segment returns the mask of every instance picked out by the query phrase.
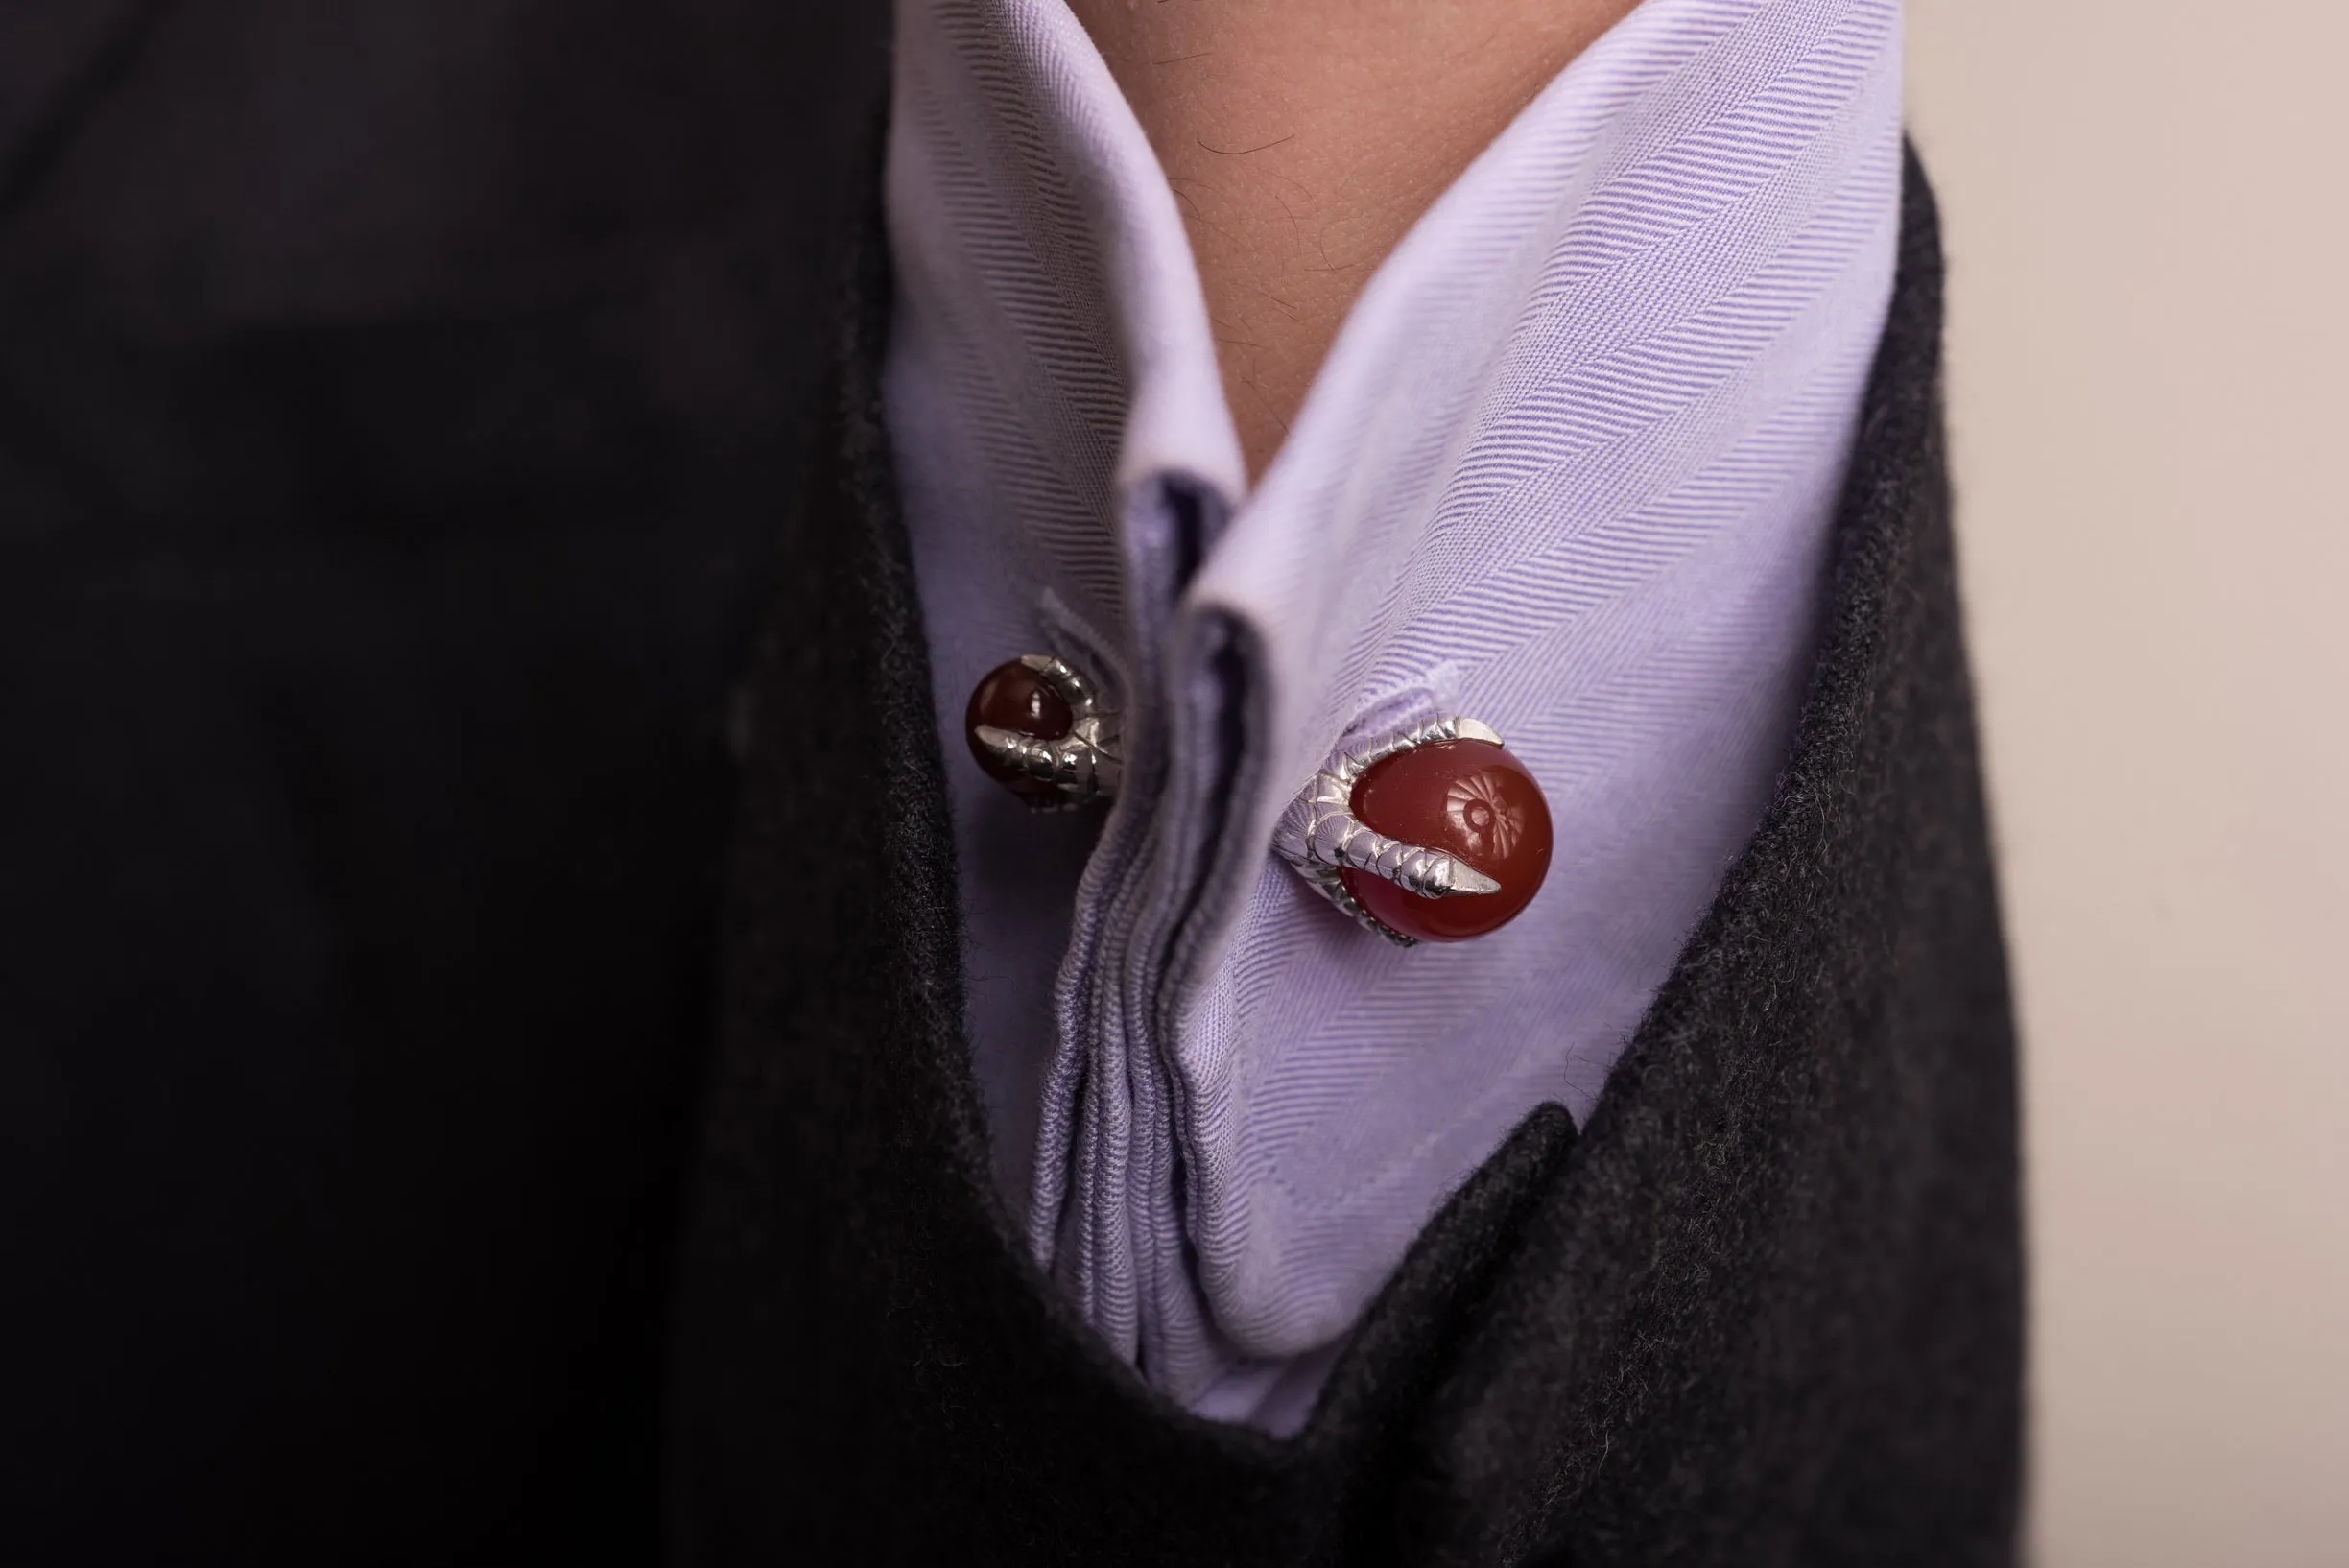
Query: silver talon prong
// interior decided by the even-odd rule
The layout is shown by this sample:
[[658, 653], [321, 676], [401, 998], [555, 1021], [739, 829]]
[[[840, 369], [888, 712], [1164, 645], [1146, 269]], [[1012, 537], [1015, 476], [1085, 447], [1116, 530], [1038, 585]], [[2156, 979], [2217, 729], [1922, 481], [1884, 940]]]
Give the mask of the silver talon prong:
[[972, 733], [996, 760], [1028, 777], [1050, 784], [1077, 803], [1114, 793], [1117, 780], [1117, 762], [1103, 751], [1095, 738], [1076, 732], [1055, 739], [1041, 739], [991, 725], [981, 725]]
[[980, 725], [972, 733], [996, 760], [1025, 775], [1042, 782], [1058, 783], [1060, 769], [1054, 743], [993, 725]]
[[1417, 895], [1434, 898], [1490, 895], [1501, 891], [1501, 883], [1450, 854], [1390, 839], [1364, 825], [1352, 813], [1352, 793], [1361, 775], [1376, 763], [1403, 750], [1460, 738], [1503, 745], [1497, 732], [1480, 721], [1445, 716], [1341, 753], [1314, 778], [1285, 810], [1275, 828], [1273, 849], [1306, 883], [1350, 917], [1401, 946], [1416, 945], [1416, 939], [1392, 929], [1369, 914], [1346, 889], [1340, 873], [1351, 869], [1381, 877]]
[[1497, 731], [1482, 722], [1472, 719], [1462, 718], [1455, 721], [1454, 739], [1479, 741], [1500, 747], [1505, 744]]
[[1096, 713], [1097, 701], [1090, 683], [1072, 666], [1055, 655], [1043, 654], [1028, 654], [1020, 656], [1019, 663], [1038, 676], [1059, 695], [1080, 720]]
[[1299, 828], [1308, 859], [1322, 867], [1364, 871], [1391, 882], [1415, 894], [1434, 898], [1488, 895], [1501, 890], [1499, 882], [1448, 853], [1388, 838], [1364, 825], [1351, 814], [1351, 786], [1325, 772], [1288, 811], [1303, 816]]

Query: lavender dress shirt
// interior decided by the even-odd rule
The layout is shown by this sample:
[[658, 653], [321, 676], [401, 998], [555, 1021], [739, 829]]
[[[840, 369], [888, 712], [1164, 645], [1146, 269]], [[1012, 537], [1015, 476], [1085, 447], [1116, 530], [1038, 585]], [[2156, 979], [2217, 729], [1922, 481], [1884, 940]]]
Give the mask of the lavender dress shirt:
[[[899, 297], [884, 391], [927, 622], [965, 904], [970, 1043], [998, 1149], [998, 1174], [1041, 1263], [1097, 1330], [1153, 1384], [1205, 1414], [1287, 1431], [1300, 1425], [1336, 1348], [1431, 1214], [1534, 1105], [1554, 1100], [1586, 1120], [1618, 1055], [1761, 815], [1809, 672], [1828, 525], [1890, 285], [1898, 212], [1901, 21], [1897, 0], [1648, 0], [1563, 72], [1436, 203], [1365, 286], [1276, 459], [1251, 490], [1224, 399], [1199, 283], [1172, 191], [1102, 59], [1061, 0], [902, 0], [887, 191]], [[1445, 710], [1491, 723], [1544, 786], [1557, 829], [1550, 881], [1514, 925], [1465, 944], [1399, 949], [1345, 921], [1269, 853], [1278, 812], [1341, 742]], [[1127, 779], [1105, 817], [1032, 817], [962, 759], [961, 704], [982, 673], [1013, 654], [1046, 650], [1088, 669], [1126, 715]]]

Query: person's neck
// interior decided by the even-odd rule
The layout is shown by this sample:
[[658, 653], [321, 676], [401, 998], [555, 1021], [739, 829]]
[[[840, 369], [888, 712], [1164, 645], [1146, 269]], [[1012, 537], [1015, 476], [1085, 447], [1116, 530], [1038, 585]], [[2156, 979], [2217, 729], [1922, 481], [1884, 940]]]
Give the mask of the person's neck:
[[1418, 217], [1561, 68], [1636, 4], [1636, 0], [1070, 0], [1132, 106], [1179, 199], [1214, 323], [1222, 372], [1251, 476], [1261, 473], [1278, 448], [1344, 316], [1366, 280]]

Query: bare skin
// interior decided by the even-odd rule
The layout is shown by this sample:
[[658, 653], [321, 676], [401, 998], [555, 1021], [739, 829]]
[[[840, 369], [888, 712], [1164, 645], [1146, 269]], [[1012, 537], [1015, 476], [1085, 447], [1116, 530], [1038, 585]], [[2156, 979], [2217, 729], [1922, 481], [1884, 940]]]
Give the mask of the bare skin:
[[1558, 71], [1636, 4], [1636, 0], [1070, 0], [1137, 114], [1181, 204], [1215, 326], [1222, 372], [1251, 476], [1260, 474], [1277, 450], [1345, 314], [1373, 272], [1428, 206]]

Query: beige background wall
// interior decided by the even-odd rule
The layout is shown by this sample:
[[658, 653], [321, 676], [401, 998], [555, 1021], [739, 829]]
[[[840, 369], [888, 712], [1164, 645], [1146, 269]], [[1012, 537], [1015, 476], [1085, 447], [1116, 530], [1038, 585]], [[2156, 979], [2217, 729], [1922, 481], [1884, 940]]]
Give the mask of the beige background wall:
[[1952, 271], [1951, 376], [1961, 535], [2027, 1045], [2027, 1128], [2034, 1247], [2035, 1540], [2042, 1568], [2349, 1565], [2349, 7], [2338, 0], [1910, 0], [1910, 121], [1942, 196]]

